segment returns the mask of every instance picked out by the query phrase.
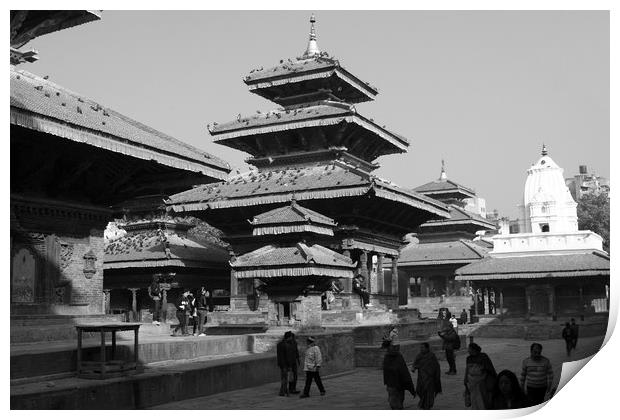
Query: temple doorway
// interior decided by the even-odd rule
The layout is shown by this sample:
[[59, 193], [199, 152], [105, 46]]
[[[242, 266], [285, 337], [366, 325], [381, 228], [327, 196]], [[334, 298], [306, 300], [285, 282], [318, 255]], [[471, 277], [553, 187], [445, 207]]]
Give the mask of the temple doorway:
[[533, 314], [547, 314], [550, 312], [549, 303], [549, 296], [547, 292], [543, 290], [533, 290], [531, 297], [531, 307], [530, 312]]
[[275, 302], [276, 320], [276, 324], [279, 326], [285, 326], [290, 325], [294, 322], [296, 313], [296, 306], [295, 302], [287, 301], [282, 301], [278, 302]]

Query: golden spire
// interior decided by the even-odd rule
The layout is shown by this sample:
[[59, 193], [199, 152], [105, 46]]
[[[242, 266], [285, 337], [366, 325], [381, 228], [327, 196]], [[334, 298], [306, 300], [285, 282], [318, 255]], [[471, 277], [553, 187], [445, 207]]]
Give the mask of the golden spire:
[[310, 57], [315, 56], [321, 54], [316, 40], [316, 36], [314, 24], [316, 21], [314, 14], [312, 14], [310, 19], [311, 27], [309, 36], [309, 40], [307, 48], [304, 54], [304, 57]]

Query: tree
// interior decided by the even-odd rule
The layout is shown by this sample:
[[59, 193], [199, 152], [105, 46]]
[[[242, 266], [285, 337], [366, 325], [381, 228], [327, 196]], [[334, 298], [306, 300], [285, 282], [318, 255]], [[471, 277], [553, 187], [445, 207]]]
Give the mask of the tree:
[[582, 196], [578, 203], [577, 211], [578, 221], [579, 230], [590, 230], [602, 236], [603, 240], [603, 247], [608, 253], [610, 249], [610, 200], [608, 195], [604, 192], [599, 194], [587, 194]]

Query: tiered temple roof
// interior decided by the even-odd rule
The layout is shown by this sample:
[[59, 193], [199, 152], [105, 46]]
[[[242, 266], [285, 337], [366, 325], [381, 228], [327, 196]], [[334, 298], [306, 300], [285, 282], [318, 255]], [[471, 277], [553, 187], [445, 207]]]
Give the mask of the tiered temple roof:
[[128, 234], [109, 241], [105, 248], [104, 269], [181, 267], [208, 268], [215, 266], [223, 266], [228, 263], [229, 255], [227, 250], [221, 246], [189, 236], [187, 231], [192, 226], [168, 220], [149, 220], [118, 225], [120, 228], [126, 230]]
[[293, 246], [283, 247], [268, 245], [241, 256], [230, 264], [235, 271], [237, 278], [270, 278], [315, 276], [352, 278], [354, 269], [356, 265], [351, 259], [318, 244], [310, 245], [300, 242]]
[[333, 236], [333, 231], [336, 226], [334, 220], [299, 205], [293, 200], [290, 205], [275, 209], [256, 216], [250, 222], [253, 226], [253, 236], [311, 232], [319, 234]]

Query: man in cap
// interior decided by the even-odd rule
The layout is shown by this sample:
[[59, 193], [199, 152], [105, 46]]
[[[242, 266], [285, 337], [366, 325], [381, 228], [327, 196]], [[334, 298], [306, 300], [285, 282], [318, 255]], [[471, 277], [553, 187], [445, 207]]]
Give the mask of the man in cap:
[[300, 398], [305, 398], [309, 397], [309, 393], [313, 378], [316, 383], [321, 395], [325, 395], [325, 390], [320, 377], [319, 370], [322, 363], [322, 357], [320, 349], [316, 344], [315, 338], [310, 335], [307, 339], [307, 344], [308, 346], [305, 354], [304, 369], [306, 376], [305, 384], [303, 392], [300, 396]]

